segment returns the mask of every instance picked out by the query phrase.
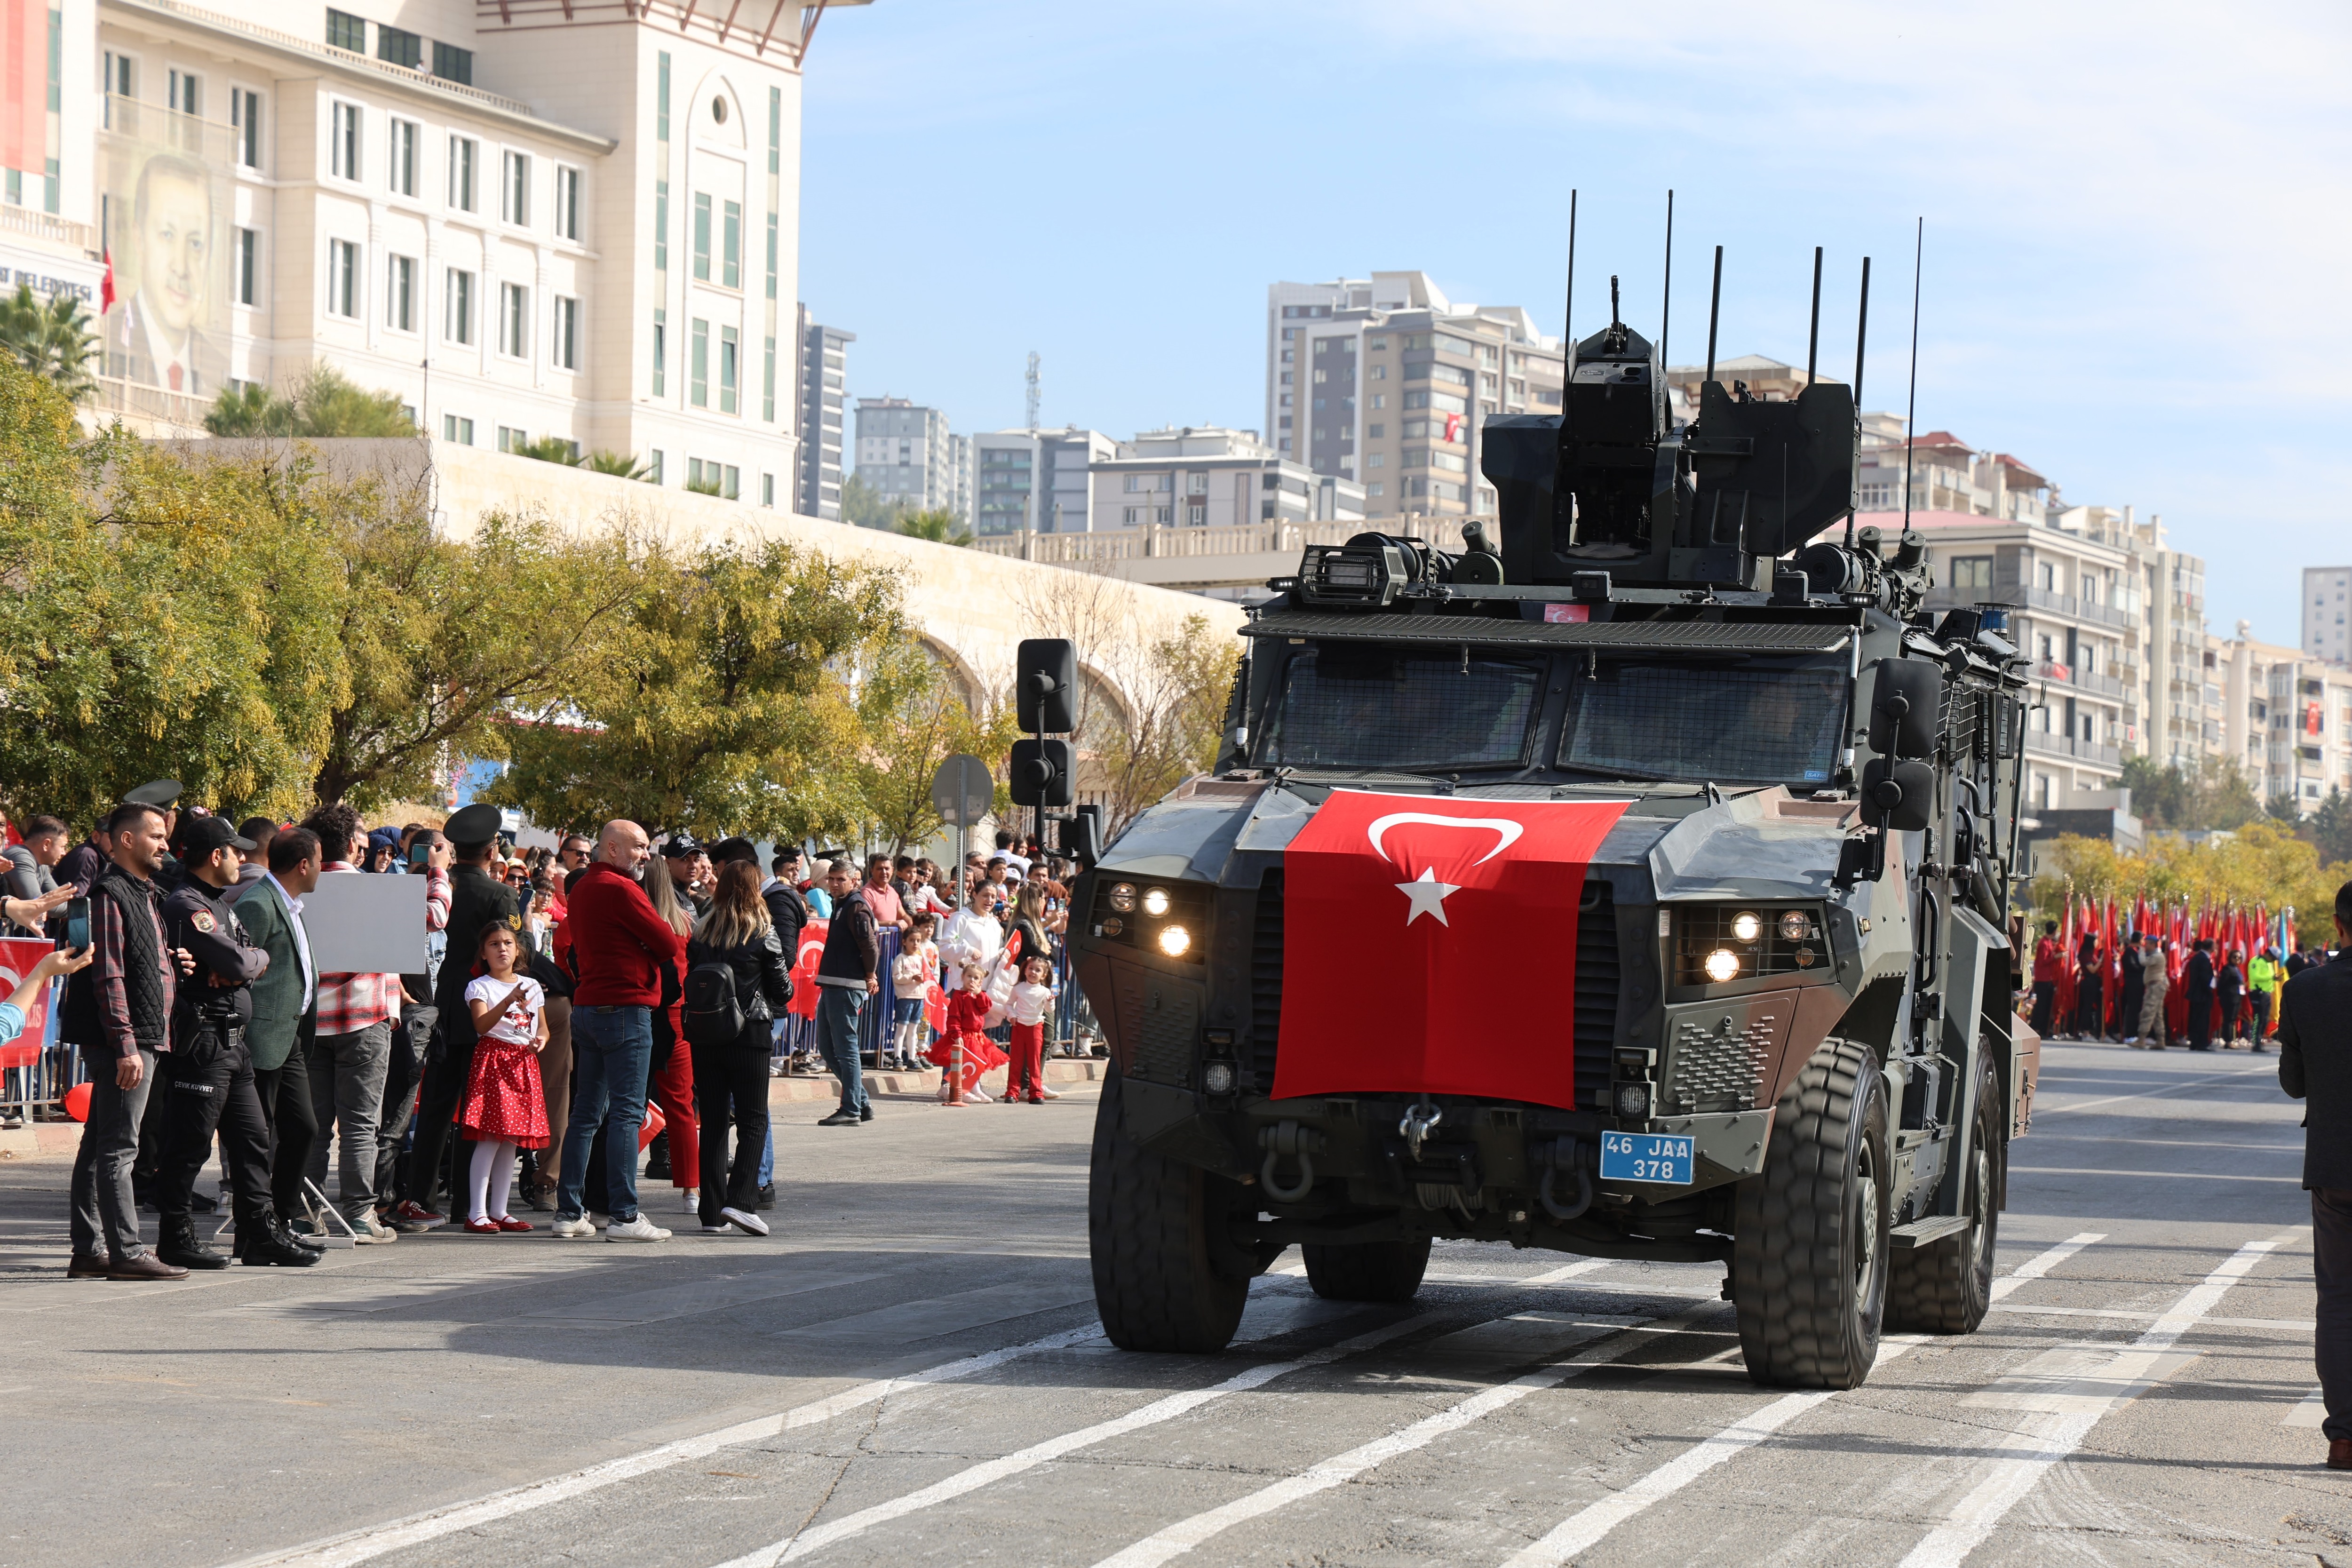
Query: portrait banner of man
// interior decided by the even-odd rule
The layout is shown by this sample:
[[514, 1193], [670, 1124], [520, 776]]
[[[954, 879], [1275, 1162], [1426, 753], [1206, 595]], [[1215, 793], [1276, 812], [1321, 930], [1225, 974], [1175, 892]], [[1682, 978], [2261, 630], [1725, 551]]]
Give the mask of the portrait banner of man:
[[229, 374], [230, 247], [226, 216], [231, 211], [229, 130], [153, 106], [118, 100], [111, 106], [111, 128], [99, 136], [105, 241], [115, 273], [115, 302], [101, 318], [107, 375], [208, 401], [226, 386]]

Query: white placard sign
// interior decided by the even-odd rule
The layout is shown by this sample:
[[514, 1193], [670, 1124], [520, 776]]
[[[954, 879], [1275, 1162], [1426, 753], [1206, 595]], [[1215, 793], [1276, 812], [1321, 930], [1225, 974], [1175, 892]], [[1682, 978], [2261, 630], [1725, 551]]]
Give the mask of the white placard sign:
[[322, 874], [316, 889], [303, 899], [305, 924], [318, 973], [417, 973], [426, 972], [425, 876], [355, 873]]

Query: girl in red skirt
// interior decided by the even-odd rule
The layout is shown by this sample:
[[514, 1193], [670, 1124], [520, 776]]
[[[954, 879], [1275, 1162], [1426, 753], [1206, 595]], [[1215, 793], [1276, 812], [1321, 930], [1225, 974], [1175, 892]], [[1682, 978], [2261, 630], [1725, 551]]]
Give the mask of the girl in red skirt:
[[476, 1143], [470, 1169], [470, 1207], [465, 1231], [483, 1235], [531, 1231], [535, 1226], [509, 1215], [508, 1204], [519, 1149], [545, 1149], [551, 1141], [537, 1055], [548, 1038], [543, 990], [537, 981], [517, 970], [522, 951], [516, 931], [505, 923], [487, 926], [479, 941], [478, 973], [463, 993], [478, 1037], [467, 1090], [457, 1114], [460, 1132]]
[[995, 1016], [996, 1008], [985, 987], [989, 972], [977, 963], [964, 965], [961, 987], [949, 994], [945, 1026], [929, 1052], [930, 1059], [943, 1069], [940, 1098], [949, 1106], [988, 1102], [990, 1098], [978, 1088], [978, 1080], [984, 1073], [1008, 1059], [984, 1032]]

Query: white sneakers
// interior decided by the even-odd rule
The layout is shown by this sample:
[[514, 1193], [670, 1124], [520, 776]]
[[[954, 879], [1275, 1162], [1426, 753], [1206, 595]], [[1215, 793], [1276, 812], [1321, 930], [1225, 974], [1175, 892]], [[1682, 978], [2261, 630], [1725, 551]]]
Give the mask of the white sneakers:
[[613, 1221], [604, 1227], [604, 1238], [610, 1242], [657, 1242], [670, 1239], [672, 1232], [656, 1226], [641, 1214], [628, 1222]]
[[698, 1212], [699, 1202], [698, 1188], [689, 1188], [679, 1189], [682, 1199], [682, 1211], [690, 1214]]
[[557, 1237], [569, 1239], [588, 1237], [595, 1234], [598, 1228], [585, 1216], [568, 1219], [559, 1218], [551, 1225], [551, 1234]]
[[721, 1217], [750, 1235], [763, 1236], [770, 1234], [769, 1226], [755, 1214], [727, 1205], [721, 1209]]

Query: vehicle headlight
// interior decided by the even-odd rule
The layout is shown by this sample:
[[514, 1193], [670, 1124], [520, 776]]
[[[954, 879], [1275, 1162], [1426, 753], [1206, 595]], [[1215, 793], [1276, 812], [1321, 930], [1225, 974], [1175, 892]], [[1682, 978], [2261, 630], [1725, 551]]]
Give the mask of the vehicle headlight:
[[1192, 942], [1190, 932], [1181, 924], [1171, 924], [1161, 929], [1158, 934], [1158, 943], [1162, 952], [1171, 957], [1180, 957], [1189, 951]]
[[1703, 965], [1708, 979], [1717, 984], [1726, 984], [1737, 977], [1740, 968], [1739, 956], [1729, 948], [1717, 948], [1707, 954]]
[[1154, 917], [1164, 916], [1171, 905], [1170, 895], [1164, 888], [1154, 887], [1147, 889], [1142, 896], [1142, 905], [1145, 912]]
[[1780, 933], [1784, 940], [1792, 942], [1803, 942], [1812, 935], [1813, 924], [1803, 910], [1791, 910], [1784, 912], [1778, 922]]
[[1211, 1061], [1204, 1066], [1202, 1079], [1203, 1089], [1209, 1093], [1216, 1095], [1230, 1093], [1234, 1087], [1234, 1071], [1232, 1064], [1221, 1061]]
[[1124, 922], [1116, 917], [1106, 919], [1099, 927], [1103, 935], [1114, 937], [1120, 935], [1124, 930]]
[[1762, 932], [1763, 925], [1759, 916], [1753, 911], [1742, 910], [1736, 914], [1731, 923], [1731, 932], [1737, 940], [1745, 942], [1757, 941]]
[[1112, 909], [1123, 913], [1132, 911], [1136, 906], [1137, 897], [1136, 890], [1132, 884], [1119, 882], [1111, 888], [1108, 896], [1108, 902]]

